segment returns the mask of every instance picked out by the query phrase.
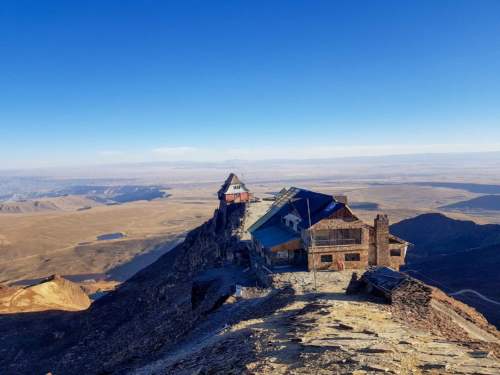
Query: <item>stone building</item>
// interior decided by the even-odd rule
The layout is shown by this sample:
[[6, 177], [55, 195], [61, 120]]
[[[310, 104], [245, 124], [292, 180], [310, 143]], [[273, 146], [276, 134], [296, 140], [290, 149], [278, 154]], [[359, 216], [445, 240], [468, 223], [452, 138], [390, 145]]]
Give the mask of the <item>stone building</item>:
[[386, 266], [397, 269], [404, 263], [408, 243], [389, 233], [389, 221], [387, 215], [379, 215], [375, 218], [373, 226], [365, 223], [356, 216], [348, 206], [346, 197], [336, 199], [332, 196], [293, 187], [280, 193], [268, 211], [249, 228], [252, 239], [254, 253], [270, 268], [293, 265], [305, 267], [309, 270], [325, 270], [362, 269], [372, 265]]
[[230, 203], [241, 203], [248, 202], [252, 199], [252, 195], [245, 185], [234, 173], [230, 173], [228, 177], [224, 183], [221, 187], [218, 192], [218, 197], [221, 202]]

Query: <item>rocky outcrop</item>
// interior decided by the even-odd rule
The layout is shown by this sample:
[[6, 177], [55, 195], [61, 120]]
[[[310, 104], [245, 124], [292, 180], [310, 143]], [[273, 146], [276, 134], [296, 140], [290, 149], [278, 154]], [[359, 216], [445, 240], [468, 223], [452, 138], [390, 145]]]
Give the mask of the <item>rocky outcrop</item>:
[[81, 287], [76, 284], [57, 275], [53, 275], [37, 284], [24, 287], [0, 287], [0, 314], [54, 310], [77, 311], [87, 309], [90, 305], [90, 300]]
[[[245, 204], [236, 204], [228, 206], [222, 205], [215, 213], [212, 219], [189, 233], [184, 242], [163, 256], [156, 262], [139, 272], [113, 292], [96, 301], [87, 312], [69, 320], [62, 329], [61, 339], [52, 345], [59, 349], [49, 351], [32, 347], [14, 362], [8, 362], [12, 373], [45, 373], [50, 371], [57, 374], [93, 374], [118, 373], [146, 355], [173, 345], [188, 331], [193, 327], [197, 320], [219, 303], [224, 291], [219, 291], [216, 283], [209, 283], [200, 290], [193, 282], [194, 277], [203, 270], [223, 263], [226, 256], [234, 249], [239, 247], [240, 226], [245, 212]], [[9, 355], [14, 358], [16, 352], [10, 351]]]
[[500, 334], [494, 326], [490, 325], [484, 317], [473, 308], [458, 301], [439, 290], [405, 274], [385, 268], [373, 268], [366, 272], [359, 281], [352, 279], [348, 289], [351, 293], [355, 291], [359, 292], [366, 291], [383, 297], [390, 302], [393, 314], [406, 322], [435, 333], [457, 342], [470, 342], [475, 341], [482, 342], [481, 346], [500, 355]]
[[[160, 359], [127, 373], [129, 375], [173, 374], [177, 375], [208, 374], [257, 374], [261, 375], [294, 374], [455, 374], [472, 375], [476, 374], [493, 375], [500, 373], [500, 364], [494, 353], [468, 340], [457, 341], [447, 339], [441, 335], [415, 326], [405, 320], [395, 318], [389, 305], [380, 303], [379, 299], [366, 294], [348, 295], [344, 293], [350, 279], [354, 279], [349, 271], [337, 272], [318, 272], [316, 276], [308, 272], [282, 272], [271, 278], [275, 288], [264, 303], [254, 306], [248, 316], [235, 322], [227, 321], [223, 330], [215, 330], [203, 340], [198, 336], [180, 346], [176, 351], [165, 353]], [[235, 308], [243, 302], [235, 302]]]

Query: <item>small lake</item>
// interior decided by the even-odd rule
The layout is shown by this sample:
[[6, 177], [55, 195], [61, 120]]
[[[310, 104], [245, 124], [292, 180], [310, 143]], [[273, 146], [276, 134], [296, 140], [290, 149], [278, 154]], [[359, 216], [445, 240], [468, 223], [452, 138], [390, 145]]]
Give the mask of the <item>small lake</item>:
[[123, 238], [126, 236], [122, 233], [120, 232], [117, 232], [113, 233], [105, 234], [97, 236], [97, 240], [101, 241], [118, 239]]

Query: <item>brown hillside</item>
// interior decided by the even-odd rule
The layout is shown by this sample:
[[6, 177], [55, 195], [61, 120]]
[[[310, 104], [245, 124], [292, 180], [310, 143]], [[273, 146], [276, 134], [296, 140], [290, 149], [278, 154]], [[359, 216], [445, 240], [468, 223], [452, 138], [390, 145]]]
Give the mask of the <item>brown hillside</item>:
[[53, 275], [39, 283], [31, 286], [15, 288], [13, 287], [0, 287], [0, 314], [54, 310], [77, 311], [87, 309], [90, 305], [90, 300], [85, 292], [76, 284], [57, 275]]

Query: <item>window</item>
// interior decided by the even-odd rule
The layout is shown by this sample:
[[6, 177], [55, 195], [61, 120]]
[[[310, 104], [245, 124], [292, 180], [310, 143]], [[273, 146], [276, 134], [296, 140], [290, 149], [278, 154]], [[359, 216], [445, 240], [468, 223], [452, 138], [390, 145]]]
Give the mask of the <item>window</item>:
[[286, 250], [282, 250], [284, 251], [279, 251], [275, 253], [276, 258], [287, 259], [288, 257], [288, 251]]
[[400, 257], [401, 255], [401, 250], [399, 249], [391, 249], [390, 251], [390, 255], [396, 257]]
[[332, 255], [321, 255], [321, 262], [324, 263], [331, 263], [333, 260]]
[[315, 244], [320, 246], [329, 243], [329, 231], [327, 230], [318, 230], [314, 232], [314, 236]]
[[360, 261], [360, 254], [358, 253], [349, 253], [345, 254], [345, 261]]
[[347, 245], [362, 244], [362, 228], [350, 228], [348, 229], [317, 230], [314, 233], [315, 244], [318, 246], [330, 246]]

